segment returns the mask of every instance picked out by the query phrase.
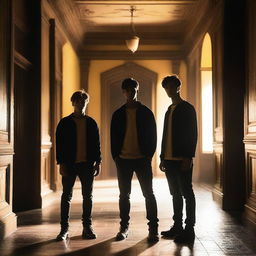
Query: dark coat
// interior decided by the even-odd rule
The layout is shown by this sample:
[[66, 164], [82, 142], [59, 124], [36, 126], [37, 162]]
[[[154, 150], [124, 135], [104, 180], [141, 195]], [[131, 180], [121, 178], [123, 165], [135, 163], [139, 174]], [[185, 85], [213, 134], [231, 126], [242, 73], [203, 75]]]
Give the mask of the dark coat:
[[[137, 128], [138, 142], [141, 153], [147, 157], [152, 158], [154, 154], [156, 147], [156, 142], [157, 138], [156, 131], [156, 125], [154, 116], [151, 110], [144, 105], [138, 102], [139, 105], [136, 111], [136, 122]], [[126, 105], [122, 106], [113, 113], [111, 124], [111, 151], [113, 159], [120, 155], [123, 146], [126, 130]]]
[[[76, 154], [77, 146], [77, 137], [76, 139], [77, 134], [76, 125], [73, 119], [72, 114], [68, 116], [61, 119], [57, 127], [56, 132], [56, 156], [58, 164], [66, 163], [71, 164], [75, 163]], [[99, 131], [95, 120], [88, 116], [86, 116], [86, 137], [85, 146], [87, 150], [87, 160], [92, 161], [101, 162], [101, 155], [100, 146]]]
[[[195, 153], [197, 141], [197, 124], [196, 113], [194, 108], [189, 102], [183, 101], [177, 105], [173, 112], [172, 117], [172, 147], [173, 157], [180, 157], [191, 158], [195, 156]], [[168, 119], [170, 113], [171, 107], [169, 107], [165, 115], [164, 126], [163, 136], [162, 143], [162, 148], [160, 157], [163, 161], [164, 155], [166, 142], [166, 138]]]

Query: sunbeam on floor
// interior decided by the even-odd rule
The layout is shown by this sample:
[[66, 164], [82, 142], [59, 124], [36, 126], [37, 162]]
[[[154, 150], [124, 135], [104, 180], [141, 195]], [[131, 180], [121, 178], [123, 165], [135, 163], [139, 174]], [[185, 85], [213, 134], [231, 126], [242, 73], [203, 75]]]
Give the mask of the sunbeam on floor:
[[[72, 203], [70, 225], [70, 238], [65, 242], [55, 242], [55, 238], [59, 230], [59, 202], [42, 210], [34, 210], [18, 214], [19, 222], [19, 226], [17, 231], [1, 242], [0, 251], [0, 256], [31, 256], [49, 256], [53, 255], [82, 256], [103, 256], [107, 255], [120, 256], [133, 256], [137, 255], [144, 256], [185, 256], [192, 255], [199, 256], [208, 255], [213, 256], [236, 255], [242, 256], [247, 255], [251, 256], [256, 254], [255, 233], [236, 218], [221, 210], [217, 204], [212, 201], [211, 193], [199, 185], [195, 186], [195, 190], [197, 202], [197, 223], [195, 228], [196, 234], [195, 244], [191, 245], [178, 246], [171, 240], [161, 238], [159, 242], [154, 244], [149, 244], [146, 239], [147, 235], [147, 224], [144, 200], [137, 179], [133, 181], [131, 200], [132, 205], [131, 212], [131, 224], [128, 238], [124, 241], [118, 242], [114, 239], [119, 227], [118, 196], [117, 180], [96, 181], [94, 188], [94, 202], [93, 219], [94, 229], [98, 236], [96, 240], [83, 240], [81, 237], [82, 230], [81, 217], [82, 211], [81, 201], [82, 199], [79, 184], [74, 191]], [[165, 179], [154, 179], [154, 189], [158, 205], [158, 213], [160, 221], [159, 226], [159, 231], [168, 229], [172, 224], [172, 210], [171, 199], [168, 188], [167, 183]], [[56, 194], [57, 198], [61, 194]]]

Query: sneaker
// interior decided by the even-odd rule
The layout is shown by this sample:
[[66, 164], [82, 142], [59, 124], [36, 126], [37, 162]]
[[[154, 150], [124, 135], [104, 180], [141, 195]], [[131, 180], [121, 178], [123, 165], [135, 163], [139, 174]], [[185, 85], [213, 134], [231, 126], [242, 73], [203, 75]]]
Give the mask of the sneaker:
[[96, 239], [97, 236], [94, 232], [92, 226], [87, 226], [89, 227], [85, 227], [83, 228], [82, 237], [84, 239]]
[[61, 229], [60, 233], [57, 235], [56, 240], [57, 241], [63, 241], [68, 239], [68, 229]]
[[148, 234], [147, 241], [152, 243], [160, 241], [159, 240], [159, 235], [157, 231], [158, 230], [150, 230]]
[[164, 237], [169, 238], [175, 238], [177, 235], [181, 234], [183, 230], [182, 226], [175, 226], [175, 225], [171, 227], [170, 230], [160, 232], [162, 233], [160, 234]]
[[194, 228], [185, 228], [180, 234], [175, 237], [174, 242], [177, 243], [193, 243], [195, 238], [195, 235]]
[[128, 228], [120, 228], [120, 230], [117, 234], [116, 237], [116, 241], [120, 241], [126, 239], [128, 236]]

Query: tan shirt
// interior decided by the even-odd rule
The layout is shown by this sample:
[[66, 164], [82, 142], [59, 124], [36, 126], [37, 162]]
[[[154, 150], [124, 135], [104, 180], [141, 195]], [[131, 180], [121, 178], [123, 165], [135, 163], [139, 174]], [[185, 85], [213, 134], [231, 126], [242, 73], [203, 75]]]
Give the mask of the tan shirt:
[[167, 133], [165, 137], [166, 141], [166, 143], [164, 155], [164, 159], [167, 160], [182, 160], [185, 158], [179, 157], [173, 157], [172, 140], [172, 121], [173, 113], [176, 107], [176, 105], [172, 105], [169, 113], [168, 120], [167, 129]]
[[138, 140], [137, 130], [136, 119], [136, 108], [126, 108], [126, 131], [123, 145], [120, 156], [121, 158], [130, 159], [135, 159], [142, 158], [144, 157], [141, 152], [139, 147]]
[[77, 133], [77, 140], [76, 159], [75, 163], [84, 162], [87, 160], [87, 156], [86, 139], [86, 118], [84, 117], [79, 118], [75, 117], [73, 117], [74, 122], [75, 121]]

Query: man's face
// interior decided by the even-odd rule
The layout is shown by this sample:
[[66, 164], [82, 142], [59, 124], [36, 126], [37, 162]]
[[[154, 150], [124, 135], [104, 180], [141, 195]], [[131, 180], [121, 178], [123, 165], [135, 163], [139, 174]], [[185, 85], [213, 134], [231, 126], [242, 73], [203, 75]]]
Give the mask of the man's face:
[[122, 90], [124, 95], [127, 100], [135, 100], [137, 97], [138, 89], [136, 88], [126, 88], [128, 89], [124, 89]]
[[176, 96], [179, 92], [180, 90], [180, 85], [179, 87], [175, 87], [177, 86], [171, 82], [169, 82], [165, 88], [164, 88], [168, 96], [168, 97], [172, 97]]
[[81, 98], [79, 99], [78, 99], [71, 104], [73, 105], [75, 109], [80, 111], [85, 110], [88, 103], [87, 99]]

